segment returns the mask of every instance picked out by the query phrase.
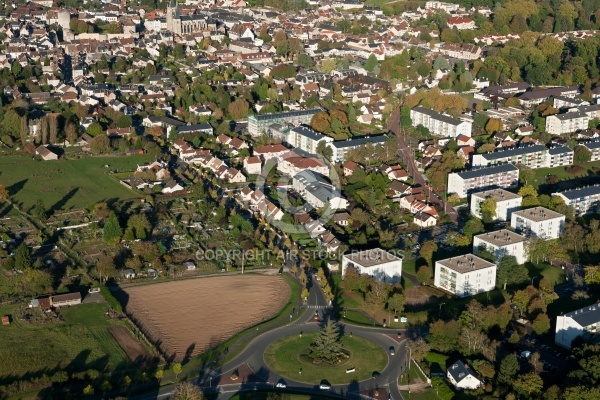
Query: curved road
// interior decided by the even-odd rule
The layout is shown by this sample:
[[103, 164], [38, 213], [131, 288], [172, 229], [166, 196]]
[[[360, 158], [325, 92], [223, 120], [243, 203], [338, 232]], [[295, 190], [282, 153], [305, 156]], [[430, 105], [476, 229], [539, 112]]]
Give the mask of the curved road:
[[[297, 320], [291, 324], [268, 331], [254, 338], [246, 348], [233, 359], [225, 364], [216, 371], [206, 371], [201, 377], [193, 380], [207, 390], [219, 390], [218, 400], [228, 400], [233, 394], [241, 391], [273, 389], [275, 384], [283, 378], [288, 388], [279, 390], [325, 395], [343, 398], [360, 398], [359, 392], [363, 392], [374, 388], [387, 389], [391, 399], [398, 400], [402, 399], [396, 381], [407, 365], [406, 342], [402, 336], [400, 343], [395, 339], [397, 330], [381, 328], [373, 328], [340, 323], [341, 330], [347, 334], [358, 335], [372, 341], [382, 347], [388, 355], [388, 363], [378, 378], [364, 381], [349, 385], [333, 385], [329, 391], [320, 390], [318, 384], [310, 384], [283, 377], [270, 370], [264, 361], [264, 352], [270, 344], [283, 337], [300, 333], [318, 331], [322, 325], [314, 318], [316, 310], [320, 319], [329, 312], [326, 302], [318, 285], [312, 285], [304, 314]], [[242, 383], [219, 385], [219, 378], [226, 375], [244, 363], [250, 368], [261, 383]], [[173, 385], [159, 389], [158, 393], [136, 396], [135, 400], [168, 399], [173, 391]], [[395, 349], [395, 356], [390, 355], [389, 349], [392, 345]]]

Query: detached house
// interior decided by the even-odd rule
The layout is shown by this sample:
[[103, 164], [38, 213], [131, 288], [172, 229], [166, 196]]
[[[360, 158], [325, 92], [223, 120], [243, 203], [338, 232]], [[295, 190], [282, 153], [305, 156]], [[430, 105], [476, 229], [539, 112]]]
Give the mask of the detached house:
[[483, 383], [482, 381], [470, 367], [466, 364], [459, 360], [458, 360], [447, 369], [447, 377], [450, 383], [456, 388], [460, 390], [470, 390], [479, 388]]
[[46, 161], [51, 160], [58, 160], [58, 155], [50, 150], [46, 147], [42, 145], [41, 145], [36, 148], [36, 155], [40, 155], [42, 159]]
[[595, 335], [600, 331], [600, 304], [597, 303], [556, 317], [555, 343], [560, 346], [569, 349], [571, 348], [573, 340], [579, 336], [587, 337]]

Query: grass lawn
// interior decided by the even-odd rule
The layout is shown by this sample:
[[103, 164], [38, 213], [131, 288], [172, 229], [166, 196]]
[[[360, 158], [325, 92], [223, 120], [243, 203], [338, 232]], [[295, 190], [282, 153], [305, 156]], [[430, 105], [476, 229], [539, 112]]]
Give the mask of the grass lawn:
[[359, 311], [349, 310], [342, 312], [342, 317], [345, 321], [361, 325], [373, 325], [373, 321], [368, 318], [362, 313]]
[[547, 175], [556, 175], [560, 181], [563, 181], [575, 179], [581, 176], [588, 176], [589, 171], [591, 169], [600, 167], [600, 161], [594, 161], [590, 162], [581, 164], [576, 164], [589, 170], [588, 171], [580, 176], [573, 175], [566, 172], [566, 168], [568, 168], [564, 166], [551, 168], [544, 168], [534, 169], [534, 178], [532, 182], [529, 182], [537, 189], [541, 185], [545, 184]]
[[426, 359], [429, 363], [430, 367], [430, 373], [445, 373], [446, 369], [446, 363], [449, 356], [442, 354], [434, 352], [427, 353]]
[[[12, 156], [0, 157], [0, 183], [7, 187], [14, 201], [22, 203], [26, 211], [40, 199], [44, 200], [45, 207], [55, 209], [70, 209], [87, 207], [101, 201], [139, 197], [139, 194], [123, 186], [113, 177], [107, 173], [111, 170], [128, 170], [135, 169], [136, 165], [150, 161], [152, 158], [146, 155], [135, 155], [119, 157], [88, 157], [76, 160], [61, 159], [57, 161], [37, 161], [27, 156]], [[109, 164], [109, 169], [103, 166]]]
[[83, 304], [59, 310], [64, 321], [45, 324], [30, 324], [17, 318], [17, 306], [13, 305], [0, 307], [1, 315], [10, 314], [14, 317], [12, 324], [2, 328], [2, 344], [0, 348], [0, 385], [25, 376], [40, 376], [45, 373], [51, 375], [58, 370], [65, 370], [70, 373], [94, 369], [100, 372], [113, 370], [121, 363], [129, 363], [128, 358], [108, 331], [111, 322], [105, 315], [107, 304]]
[[415, 365], [413, 360], [410, 364], [409, 368], [403, 372], [398, 380], [399, 385], [405, 385], [426, 382], [427, 379], [420, 371]]
[[[526, 266], [528, 270], [531, 277], [543, 276], [549, 279], [554, 285], [558, 285], [564, 283], [565, 279], [565, 275], [564, 270], [546, 263], [541, 263], [537, 266], [532, 263], [527, 263]], [[533, 283], [539, 283], [539, 279], [535, 279], [537, 280]]]
[[[322, 365], [313, 364], [308, 357], [301, 357], [302, 353], [308, 351], [310, 345], [318, 334], [317, 332], [305, 333], [302, 337], [295, 335], [284, 338], [270, 345], [265, 352], [264, 358], [267, 365], [273, 370], [286, 377], [303, 382], [319, 384], [324, 378], [332, 384], [347, 384], [354, 380], [361, 381], [371, 379], [373, 371], [381, 371], [386, 367], [388, 359], [386, 352], [379, 346], [372, 342], [357, 336], [350, 336], [346, 335], [342, 338], [343, 348], [351, 353], [350, 359], [337, 366]], [[346, 373], [347, 368], [356, 368], [355, 373]], [[298, 374], [302, 367], [302, 375]]]

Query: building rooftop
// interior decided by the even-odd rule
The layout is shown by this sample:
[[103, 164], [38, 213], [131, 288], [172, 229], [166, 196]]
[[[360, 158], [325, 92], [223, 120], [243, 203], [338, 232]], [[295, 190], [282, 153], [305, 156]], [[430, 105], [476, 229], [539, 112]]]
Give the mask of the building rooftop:
[[552, 115], [554, 117], [562, 121], [566, 121], [574, 119], [583, 118], [587, 117], [585, 116], [587, 115], [582, 112], [578, 111], [573, 111], [575, 112], [568, 112], [560, 114]]
[[441, 265], [459, 273], [465, 273], [495, 266], [495, 264], [476, 256], [472, 254], [466, 254], [464, 255], [458, 256], [442, 260], [436, 261]]
[[344, 255], [344, 256], [348, 261], [353, 263], [358, 264], [365, 268], [374, 267], [384, 263], [395, 261], [401, 261], [401, 259], [386, 251], [379, 248], [374, 248], [376, 249], [372, 249], [359, 252], [356, 252]]
[[522, 196], [503, 189], [493, 189], [475, 193], [471, 196], [483, 199], [492, 198], [496, 201], [496, 203], [504, 201], [513, 200], [513, 199], [522, 198]]
[[483, 158], [490, 160], [495, 160], [517, 156], [521, 155], [530, 154], [538, 152], [542, 152], [547, 150], [546, 146], [542, 145], [531, 145], [529, 146], [523, 146], [506, 150], [482, 154]]
[[440, 113], [431, 109], [426, 108], [421, 106], [415, 106], [412, 110], [429, 116], [437, 120], [453, 125], [457, 126], [463, 122], [463, 121], [457, 118], [452, 117], [448, 115]]
[[312, 140], [317, 141], [327, 138], [326, 136], [310, 128], [303, 126], [299, 126], [294, 128], [293, 127], [292, 131], [303, 136], [307, 137]]
[[600, 322], [600, 304], [594, 304], [571, 312], [564, 314], [565, 317], [569, 317], [576, 321], [580, 326], [584, 327]]
[[344, 140], [345, 141], [338, 141], [330, 143], [333, 146], [338, 149], [343, 148], [360, 146], [369, 143], [375, 145], [384, 143], [388, 138], [388, 136], [384, 134], [385, 135], [372, 136], [368, 136], [360, 138]]
[[554, 196], [559, 194], [565, 197], [570, 200], [574, 200], [590, 196], [599, 195], [600, 193], [600, 185], [595, 185], [586, 187], [574, 189], [561, 192], [553, 193]]
[[553, 155], [558, 154], [563, 154], [574, 153], [574, 151], [568, 147], [563, 145], [559, 145], [557, 146], [553, 146], [553, 147], [549, 149], [549, 154]]
[[457, 383], [461, 381], [468, 376], [471, 375], [477, 378], [477, 376], [473, 370], [466, 364], [459, 360], [454, 363], [454, 364], [450, 366], [447, 370], [452, 376], [455, 382]]
[[547, 220], [564, 217], [564, 215], [544, 207], [539, 206], [537, 207], [531, 208], [523, 210], [515, 211], [513, 214], [522, 218], [537, 222]]
[[298, 116], [302, 116], [315, 114], [323, 109], [320, 108], [313, 108], [313, 109], [293, 111], [284, 112], [260, 115], [253, 115], [248, 117], [248, 119], [254, 119], [258, 121], [267, 120], [275, 120], [283, 118], [290, 118]]
[[496, 247], [501, 247], [522, 242], [523, 242], [527, 239], [525, 237], [509, 230], [505, 229], [500, 230], [481, 234], [474, 236], [477, 238]]
[[497, 174], [507, 173], [509, 172], [518, 171], [518, 168], [514, 165], [509, 163], [507, 164], [503, 164], [480, 168], [456, 173], [459, 176], [464, 179], [471, 179], [490, 175]]

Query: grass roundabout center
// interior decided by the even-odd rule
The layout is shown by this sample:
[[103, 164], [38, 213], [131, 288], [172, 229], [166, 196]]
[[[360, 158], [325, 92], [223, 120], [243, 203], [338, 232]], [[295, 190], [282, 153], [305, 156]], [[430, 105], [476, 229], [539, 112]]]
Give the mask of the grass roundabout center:
[[[315, 331], [301, 335], [292, 335], [281, 339], [271, 344], [264, 353], [264, 359], [269, 369], [287, 378], [300, 382], [318, 384], [323, 380], [327, 380], [330, 384], [348, 384], [354, 381], [360, 381], [370, 379], [375, 371], [380, 372], [386, 367], [388, 359], [386, 352], [378, 345], [371, 341], [358, 336], [352, 336], [344, 335], [341, 340], [344, 352], [349, 357], [336, 365], [332, 365], [325, 362], [315, 363], [309, 355], [311, 345], [319, 333]], [[346, 372], [353, 368], [355, 372]]]

